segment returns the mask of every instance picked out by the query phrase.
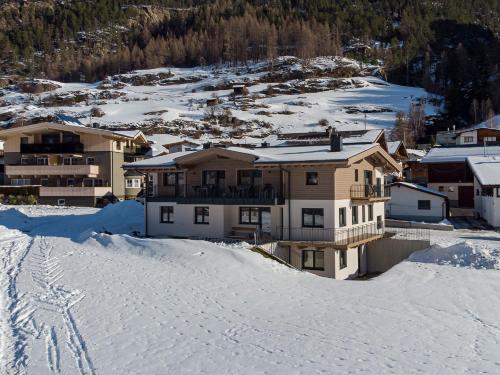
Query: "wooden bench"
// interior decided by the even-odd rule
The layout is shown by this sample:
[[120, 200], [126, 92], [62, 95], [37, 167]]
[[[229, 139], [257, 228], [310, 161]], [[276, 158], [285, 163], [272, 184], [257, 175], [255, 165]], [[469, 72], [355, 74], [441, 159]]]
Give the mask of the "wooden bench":
[[233, 227], [231, 231], [231, 235], [227, 237], [230, 237], [228, 238], [243, 239], [253, 239], [254, 237], [254, 233], [255, 233], [257, 229], [256, 228], [246, 227]]

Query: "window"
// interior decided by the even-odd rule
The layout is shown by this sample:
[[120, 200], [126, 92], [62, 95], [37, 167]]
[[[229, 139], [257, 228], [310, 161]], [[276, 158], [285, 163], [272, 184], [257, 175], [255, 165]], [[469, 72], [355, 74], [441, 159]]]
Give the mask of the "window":
[[95, 158], [93, 157], [87, 157], [87, 165], [95, 165]]
[[174, 217], [174, 207], [172, 206], [161, 206], [160, 209], [160, 222], [163, 223], [173, 223]]
[[209, 224], [209, 207], [195, 207], [195, 224]]
[[343, 208], [339, 208], [339, 227], [345, 227], [346, 225], [346, 209], [344, 206]]
[[359, 180], [359, 173], [358, 169], [355, 169], [354, 172], [354, 178], [355, 182], [358, 182]]
[[358, 206], [353, 206], [352, 209], [352, 224], [358, 224], [359, 220], [358, 211]]
[[63, 134], [62, 139], [63, 143], [79, 143], [80, 141], [80, 135], [67, 132], [63, 132]]
[[438, 188], [439, 192], [444, 192], [444, 186], [439, 186]]
[[383, 227], [383, 223], [382, 216], [378, 215], [380, 216], [377, 216], [377, 229], [382, 229]]
[[474, 141], [474, 137], [472, 136], [465, 136], [463, 137], [464, 143], [473, 143]]
[[214, 170], [216, 171], [203, 171], [203, 185], [207, 185], [223, 187], [225, 184], [225, 171], [220, 171]]
[[126, 179], [126, 187], [129, 188], [139, 188], [141, 187], [141, 183], [140, 179]]
[[368, 221], [373, 221], [373, 205], [368, 205]]
[[479, 189], [476, 189], [476, 196], [479, 196], [480, 194], [480, 193]]
[[46, 178], [42, 178], [41, 180], [40, 178], [40, 185], [46, 187], [48, 186], [48, 181], [50, 181]]
[[316, 172], [306, 172], [306, 185], [318, 185], [318, 173]]
[[116, 144], [116, 146], [117, 150], [121, 150], [121, 141], [117, 141]]
[[73, 178], [67, 178], [66, 182], [66, 186], [71, 187], [73, 187], [75, 184], [75, 179]]
[[496, 142], [497, 138], [495, 137], [485, 137], [484, 136], [483, 141], [488, 142]]
[[102, 179], [98, 179], [86, 178], [83, 181], [83, 186], [86, 187], [102, 187], [103, 185], [103, 181]]
[[163, 185], [166, 186], [175, 186], [176, 184], [176, 173], [164, 173], [163, 176]]
[[497, 191], [496, 196], [500, 198], [500, 188], [497, 188], [496, 191]]
[[20, 143], [23, 144], [29, 144], [29, 138], [27, 137], [20, 137]]
[[362, 221], [363, 223], [366, 222], [366, 215], [365, 206], [361, 206], [362, 217]]
[[254, 207], [240, 207], [240, 224], [253, 224], [258, 225], [261, 223], [260, 216], [260, 208]]
[[57, 205], [60, 206], [65, 206], [66, 202], [65, 203], [65, 199], [58, 199], [57, 201]]
[[37, 165], [48, 165], [48, 158], [46, 157], [38, 157], [37, 160]]
[[304, 250], [302, 253], [302, 268], [309, 270], [319, 270], [324, 271], [324, 251], [312, 250]]
[[29, 163], [29, 158], [21, 158], [21, 165], [28, 165]]
[[31, 180], [29, 179], [11, 179], [11, 185], [14, 186], [20, 186], [29, 185], [31, 184]]
[[317, 228], [324, 228], [324, 210], [321, 208], [302, 208], [302, 227]]
[[238, 170], [238, 174], [237, 181], [238, 185], [255, 186], [260, 186], [262, 183], [262, 171], [260, 170]]
[[430, 210], [431, 208], [431, 201], [429, 200], [418, 200], [418, 210]]
[[66, 165], [72, 165], [72, 158], [66, 157], [67, 158], [63, 158], [63, 164]]
[[45, 144], [59, 144], [60, 142], [60, 137], [59, 133], [55, 134], [42, 134], [42, 143]]
[[345, 250], [340, 250], [339, 253], [339, 269], [343, 269], [347, 267], [347, 251]]

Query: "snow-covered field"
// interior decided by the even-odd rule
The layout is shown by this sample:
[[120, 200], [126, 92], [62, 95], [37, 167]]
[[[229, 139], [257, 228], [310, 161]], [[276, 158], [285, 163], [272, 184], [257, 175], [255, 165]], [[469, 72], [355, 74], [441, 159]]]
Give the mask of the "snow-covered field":
[[[107, 126], [159, 126], [169, 133], [206, 138], [234, 138], [236, 129], [248, 139], [266, 137], [275, 133], [325, 130], [317, 124], [322, 118], [340, 130], [364, 129], [366, 112], [366, 128], [392, 128], [398, 111], [407, 112], [411, 103], [421, 99], [431, 99], [430, 95], [420, 88], [394, 85], [370, 75], [376, 68], [368, 71], [356, 61], [332, 57], [315, 58], [305, 63], [293, 58], [282, 58], [278, 60], [274, 80], [269, 81], [268, 63], [261, 63], [243, 67], [226, 68], [214, 67], [184, 68], [163, 68], [139, 71], [109, 78], [107, 82], [98, 82], [93, 84], [44, 81], [58, 86], [56, 90], [35, 94], [23, 94], [13, 86], [0, 90], [0, 125], [8, 125], [14, 118], [21, 119], [42, 118], [59, 113], [75, 116], [84, 124], [89, 124], [92, 107], [97, 106], [105, 112], [102, 117], [93, 117], [92, 121]], [[216, 96], [220, 102], [220, 110], [228, 109], [243, 125], [210, 125], [210, 129], [217, 128], [217, 133], [206, 132], [206, 100]], [[244, 98], [233, 99], [230, 95], [234, 83], [243, 83], [248, 85], [249, 94]], [[72, 104], [43, 105], [55, 95], [62, 100], [77, 101]], [[313, 78], [293, 79], [294, 74], [302, 74], [314, 70]], [[440, 109], [429, 103], [426, 107], [427, 114], [433, 115]], [[133, 82], [141, 78], [153, 80], [147, 83]], [[350, 73], [339, 73], [339, 69], [350, 69]], [[272, 95], [265, 92], [270, 86], [274, 89]], [[349, 78], [335, 78], [339, 75], [349, 75]]]
[[101, 210], [76, 208], [33, 207], [0, 207], [0, 336], [0, 374], [341, 374], [356, 373], [379, 374], [457, 374], [500, 373], [500, 300], [498, 289], [500, 282], [499, 262], [500, 235], [494, 232], [432, 232], [433, 248], [416, 254], [383, 275], [369, 281], [334, 281], [289, 269], [248, 250], [244, 245], [227, 246], [198, 241], [141, 239], [126, 234], [141, 229], [142, 207], [135, 202], [127, 202]]

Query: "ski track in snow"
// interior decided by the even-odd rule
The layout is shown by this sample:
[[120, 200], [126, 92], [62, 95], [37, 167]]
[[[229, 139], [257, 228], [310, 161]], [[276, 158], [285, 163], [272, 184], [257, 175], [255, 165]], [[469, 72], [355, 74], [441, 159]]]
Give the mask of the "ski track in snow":
[[[39, 251], [33, 257], [38, 266], [32, 272], [32, 277], [36, 284], [40, 287], [41, 291], [37, 298], [38, 304], [46, 310], [59, 317], [66, 335], [66, 345], [77, 366], [78, 370], [81, 375], [95, 375], [96, 373], [84, 339], [80, 332], [76, 321], [70, 309], [84, 298], [84, 294], [77, 290], [69, 290], [57, 283], [63, 276], [63, 271], [59, 263], [58, 258], [52, 255], [53, 248], [49, 241], [44, 237], [39, 237], [35, 240]], [[60, 344], [61, 339], [57, 337], [55, 326], [46, 329], [46, 346], [47, 366], [54, 373], [60, 373], [60, 360], [62, 348]]]
[[1, 265], [2, 269], [0, 273], [0, 330], [1, 334], [0, 339], [0, 364], [3, 374], [21, 374], [25, 373], [28, 357], [26, 353], [27, 344], [26, 342], [29, 335], [34, 334], [33, 329], [29, 327], [34, 310], [29, 301], [26, 299], [24, 294], [19, 294], [17, 288], [17, 278], [20, 273], [24, 261], [32, 247], [28, 236], [22, 235], [16, 235], [14, 236], [8, 236], [0, 239]]

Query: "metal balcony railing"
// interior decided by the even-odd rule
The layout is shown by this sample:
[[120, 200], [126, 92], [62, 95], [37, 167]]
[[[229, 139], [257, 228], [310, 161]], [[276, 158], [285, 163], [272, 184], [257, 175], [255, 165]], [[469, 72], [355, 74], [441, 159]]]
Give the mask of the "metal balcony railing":
[[298, 228], [278, 227], [276, 231], [277, 235], [276, 240], [285, 241], [293, 241], [314, 243], [321, 242], [330, 242], [334, 245], [339, 246], [345, 246], [369, 240], [376, 237], [382, 236], [384, 233], [384, 222], [380, 221], [356, 226], [348, 228], [306, 228], [302, 227]]
[[374, 185], [352, 185], [350, 191], [351, 199], [369, 199], [386, 198], [390, 198], [390, 186]]

